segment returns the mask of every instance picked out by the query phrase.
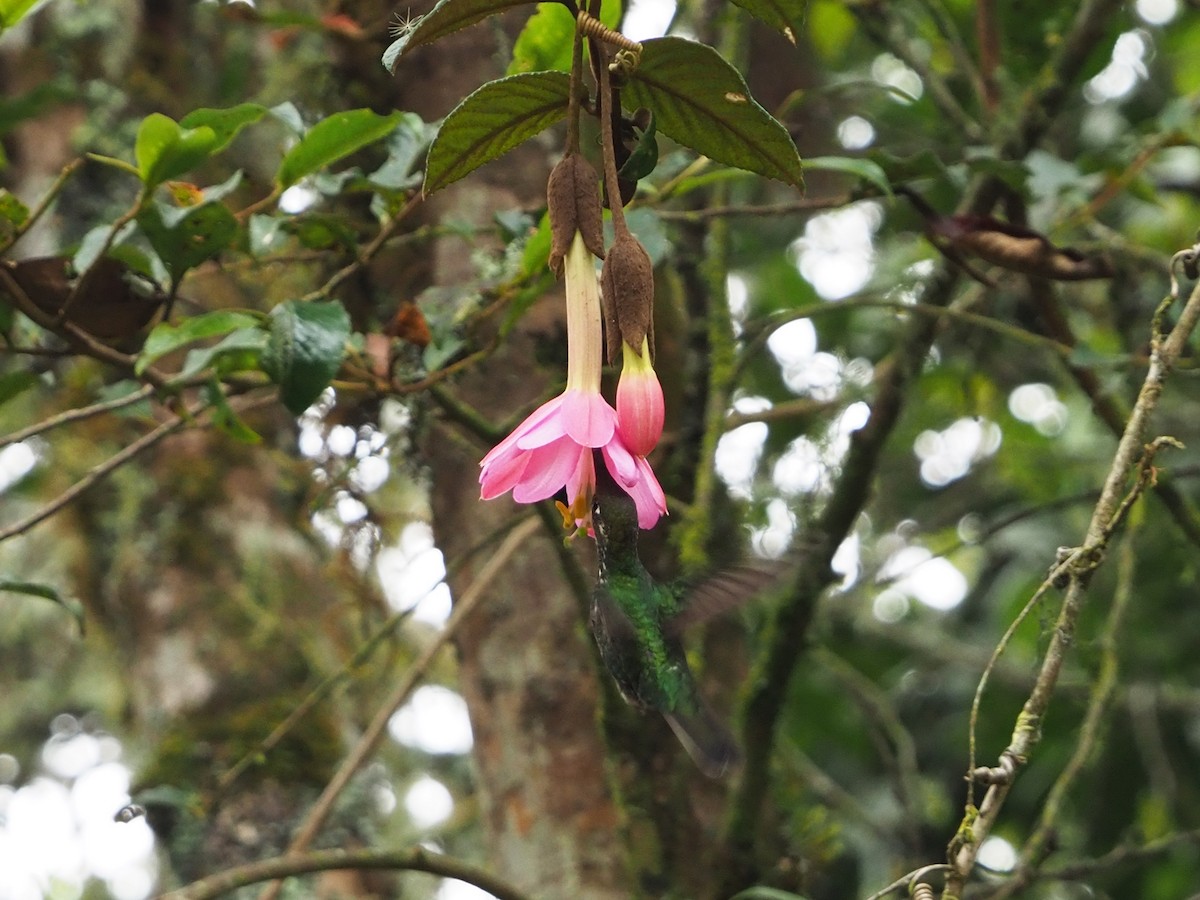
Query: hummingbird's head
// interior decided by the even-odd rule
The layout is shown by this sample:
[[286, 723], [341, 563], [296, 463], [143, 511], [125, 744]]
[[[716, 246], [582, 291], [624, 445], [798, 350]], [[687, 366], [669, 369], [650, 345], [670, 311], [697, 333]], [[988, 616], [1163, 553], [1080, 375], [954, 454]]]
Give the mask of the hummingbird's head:
[[613, 481], [609, 479], [599, 479], [592, 506], [592, 522], [601, 566], [606, 569], [608, 564], [618, 559], [636, 560], [639, 525], [636, 505], [633, 499]]

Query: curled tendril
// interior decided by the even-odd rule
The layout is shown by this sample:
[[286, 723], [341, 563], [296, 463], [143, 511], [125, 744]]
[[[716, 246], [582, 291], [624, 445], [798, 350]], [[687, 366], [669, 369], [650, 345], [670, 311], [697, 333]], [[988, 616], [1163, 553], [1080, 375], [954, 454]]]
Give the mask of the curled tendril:
[[621, 49], [639, 55], [643, 49], [640, 43], [632, 40], [606, 26], [596, 18], [585, 11], [581, 9], [577, 15], [577, 27], [586, 36], [594, 38]]
[[1181, 268], [1185, 276], [1193, 281], [1200, 277], [1200, 232], [1197, 232], [1197, 242], [1191, 247], [1178, 252], [1172, 256], [1169, 268], [1170, 280], [1170, 295], [1173, 300], [1178, 298], [1179, 287], [1176, 275], [1177, 268]]

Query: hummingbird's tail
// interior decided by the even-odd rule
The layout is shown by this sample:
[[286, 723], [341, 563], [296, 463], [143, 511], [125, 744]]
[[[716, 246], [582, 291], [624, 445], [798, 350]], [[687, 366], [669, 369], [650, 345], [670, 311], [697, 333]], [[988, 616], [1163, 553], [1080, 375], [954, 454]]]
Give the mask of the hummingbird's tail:
[[704, 774], [712, 778], [721, 778], [741, 762], [741, 754], [733, 737], [725, 726], [702, 702], [691, 712], [665, 712], [664, 716], [684, 748]]

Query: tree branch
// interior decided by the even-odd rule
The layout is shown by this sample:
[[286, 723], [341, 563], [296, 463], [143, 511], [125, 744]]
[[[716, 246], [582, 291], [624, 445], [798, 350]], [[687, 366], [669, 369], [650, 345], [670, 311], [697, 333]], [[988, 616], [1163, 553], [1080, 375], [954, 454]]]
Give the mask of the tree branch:
[[323, 871], [354, 869], [359, 870], [408, 870], [425, 872], [470, 883], [503, 900], [529, 900], [524, 894], [497, 877], [470, 864], [418, 847], [400, 851], [355, 850], [322, 850], [303, 855], [288, 855], [255, 862], [229, 869], [162, 896], [161, 900], [208, 900], [240, 888], [270, 880]]
[[[301, 824], [289, 848], [288, 856], [303, 852], [310, 846], [332, 811], [335, 802], [355, 774], [376, 751], [384, 738], [389, 721], [420, 681], [440, 650], [450, 639], [463, 621], [479, 603], [491, 582], [508, 561], [540, 525], [538, 520], [532, 517], [510, 532], [495, 554], [482, 568], [470, 587], [457, 602], [446, 625], [407, 671], [395, 689], [380, 706], [365, 731], [324, 790]], [[274, 881], [262, 894], [263, 900], [277, 897], [283, 881]]]

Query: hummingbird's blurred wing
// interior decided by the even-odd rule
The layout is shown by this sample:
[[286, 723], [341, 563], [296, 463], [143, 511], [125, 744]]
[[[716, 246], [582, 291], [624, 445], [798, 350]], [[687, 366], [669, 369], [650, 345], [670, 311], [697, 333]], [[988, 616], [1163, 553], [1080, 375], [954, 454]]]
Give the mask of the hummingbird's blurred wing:
[[792, 566], [780, 561], [764, 561], [759, 563], [731, 566], [691, 587], [685, 594], [680, 611], [666, 623], [668, 632], [677, 635], [689, 628], [725, 614], [754, 599], [765, 591], [780, 583]]

